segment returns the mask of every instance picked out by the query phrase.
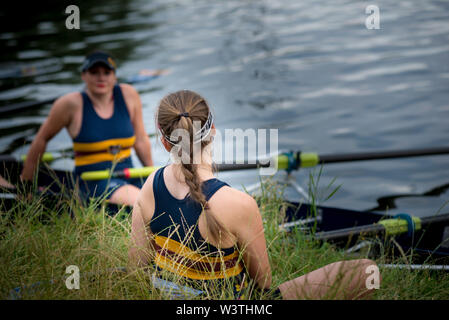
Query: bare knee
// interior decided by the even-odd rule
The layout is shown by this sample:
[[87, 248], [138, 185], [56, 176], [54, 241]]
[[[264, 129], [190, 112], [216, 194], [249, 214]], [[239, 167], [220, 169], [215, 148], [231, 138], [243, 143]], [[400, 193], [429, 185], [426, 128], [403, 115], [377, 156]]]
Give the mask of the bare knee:
[[368, 259], [358, 259], [356, 260], [350, 260], [337, 262], [338, 268], [334, 268], [339, 270], [340, 276], [336, 277], [337, 279], [341, 279], [342, 286], [342, 294], [341, 298], [346, 299], [357, 299], [369, 297], [375, 290], [373, 289], [379, 289], [381, 280], [379, 269], [375, 261]]
[[380, 289], [381, 281], [382, 283], [382, 277], [378, 267], [375, 261], [368, 259], [362, 259], [363, 273], [364, 271], [365, 277], [365, 288], [366, 290], [362, 293], [360, 297], [369, 297], [373, 294], [376, 289]]

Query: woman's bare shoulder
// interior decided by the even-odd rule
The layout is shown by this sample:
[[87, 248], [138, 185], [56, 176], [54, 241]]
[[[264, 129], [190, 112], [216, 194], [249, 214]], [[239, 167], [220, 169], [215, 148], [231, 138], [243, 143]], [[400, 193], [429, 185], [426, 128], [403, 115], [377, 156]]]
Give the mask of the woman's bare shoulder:
[[257, 226], [261, 225], [261, 218], [259, 209], [256, 201], [251, 195], [236, 189], [229, 187], [224, 187], [219, 190], [216, 193], [209, 202], [210, 208], [212, 213], [221, 224], [236, 237], [237, 241], [241, 241], [242, 235], [254, 233]]
[[119, 84], [120, 88], [121, 88], [122, 92], [125, 96], [138, 97], [139, 95], [137, 91], [132, 85], [124, 83], [120, 83], [122, 84]]
[[65, 108], [65, 109], [69, 108], [73, 109], [81, 106], [82, 104], [82, 97], [80, 93], [81, 92], [71, 92], [60, 97], [55, 101], [53, 107], [56, 108]]
[[211, 206], [214, 210], [218, 210], [221, 212], [226, 212], [226, 216], [231, 216], [235, 219], [246, 217], [250, 216], [258, 212], [258, 207], [257, 203], [254, 198], [250, 195], [244, 192], [228, 186], [225, 186], [218, 190], [210, 202]]
[[57, 99], [58, 100], [68, 103], [71, 103], [82, 102], [82, 96], [80, 92], [71, 92], [64, 95]]
[[154, 213], [155, 203], [153, 189], [153, 185], [154, 177], [156, 172], [153, 172], [146, 180], [139, 193], [137, 200], [137, 204], [142, 210], [142, 216], [146, 224], [152, 219]]
[[142, 193], [142, 198], [145, 198], [150, 195], [153, 196], [153, 183], [155, 174], [157, 170], [155, 170], [148, 176], [143, 185], [141, 191], [142, 189], [141, 195]]
[[42, 128], [41, 128], [47, 137], [52, 137], [56, 133], [63, 127], [68, 127], [72, 124], [76, 114], [82, 107], [82, 98], [80, 92], [74, 92], [62, 96], [57, 99], [53, 104], [46, 121]]

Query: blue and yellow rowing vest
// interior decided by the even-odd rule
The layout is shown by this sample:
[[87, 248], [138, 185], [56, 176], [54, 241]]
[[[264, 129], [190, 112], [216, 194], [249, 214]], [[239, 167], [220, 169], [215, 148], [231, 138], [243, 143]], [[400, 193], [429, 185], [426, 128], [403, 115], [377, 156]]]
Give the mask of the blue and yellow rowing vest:
[[116, 163], [116, 170], [132, 166], [131, 157], [131, 150], [135, 141], [134, 131], [127, 108], [120, 86], [116, 84], [113, 89], [114, 108], [113, 115], [107, 119], [100, 118], [93, 107], [92, 102], [86, 92], [81, 92], [83, 101], [83, 111], [82, 122], [80, 132], [77, 137], [73, 140], [73, 147], [75, 155], [75, 173], [80, 174], [85, 171], [92, 171], [110, 169], [115, 161]]
[[[150, 229], [155, 236], [153, 244], [156, 250], [155, 263], [158, 270], [168, 272], [178, 277], [184, 278], [188, 283], [202, 287], [207, 283], [221, 286], [224, 282], [231, 283], [235, 296], [239, 296], [248, 284], [245, 278], [245, 270], [237, 248], [231, 248], [219, 249], [205, 242], [199, 231], [198, 220], [202, 212], [202, 208], [200, 204], [192, 200], [188, 194], [183, 200], [175, 199], [168, 190], [164, 181], [163, 174], [165, 166], [156, 172], [153, 183], [153, 191], [155, 199], [155, 211], [150, 223]], [[207, 201], [220, 189], [228, 184], [217, 179], [211, 179], [203, 182], [202, 189]]]

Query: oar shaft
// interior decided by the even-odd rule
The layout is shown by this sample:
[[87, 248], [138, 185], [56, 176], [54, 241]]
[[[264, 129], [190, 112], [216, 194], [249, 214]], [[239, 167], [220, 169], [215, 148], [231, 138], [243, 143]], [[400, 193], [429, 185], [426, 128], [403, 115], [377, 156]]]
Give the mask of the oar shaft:
[[16, 162], [17, 160], [16, 158], [10, 155], [6, 154], [0, 154], [0, 163], [3, 162]]
[[0, 110], [0, 114], [14, 111], [19, 110], [24, 110], [37, 107], [40, 106], [53, 103], [57, 98], [56, 96], [56, 98], [52, 98], [40, 101], [27, 101], [14, 104], [7, 106], [1, 107]]
[[[320, 240], [335, 240], [347, 238], [354, 236], [357, 236], [361, 234], [367, 235], [384, 234], [388, 233], [389, 229], [388, 231], [384, 224], [378, 223], [373, 224], [342, 229], [330, 231], [322, 232], [317, 232], [314, 237], [315, 239]], [[449, 221], [449, 213], [444, 214], [420, 218], [419, 220], [422, 227], [432, 224], [447, 221]], [[401, 228], [405, 228], [407, 231], [407, 225], [405, 220], [399, 219], [392, 219], [396, 226], [392, 227]]]
[[417, 270], [424, 270], [443, 271], [449, 271], [449, 265], [439, 265], [419, 264], [379, 264], [380, 269], [381, 268], [396, 269]]
[[[40, 161], [43, 162], [52, 162], [59, 159], [66, 158], [73, 158], [74, 154], [73, 150], [69, 150], [55, 154], [50, 152], [45, 152], [41, 157]], [[19, 159], [23, 162], [25, 162], [27, 155], [22, 155]], [[147, 135], [151, 138], [157, 135], [155, 134], [157, 133], [152, 133]], [[0, 161], [2, 161], [1, 154], [0, 156]]]
[[[282, 154], [272, 158], [271, 161], [276, 161], [277, 167], [279, 169], [299, 169], [295, 167], [291, 168], [289, 162], [291, 160], [298, 164], [300, 168], [304, 168], [313, 167], [319, 164], [327, 164], [343, 162], [362, 161], [387, 159], [411, 157], [449, 154], [449, 147], [434, 147], [436, 148], [413, 149], [394, 151], [383, 151], [373, 152], [355, 153], [341, 154], [319, 155], [317, 153], [299, 152], [295, 154], [288, 153]], [[243, 170], [261, 168], [265, 168], [270, 166], [270, 162], [257, 160], [255, 163], [233, 164], [221, 164], [217, 165], [218, 171]], [[299, 160], [296, 159], [299, 154]], [[292, 156], [292, 160], [288, 158]]]
[[215, 166], [219, 172], [236, 170], [240, 170], [255, 169], [261, 167], [269, 167], [269, 163], [261, 163], [259, 160], [255, 163], [233, 164], [225, 164], [227, 163], [221, 164], [216, 164]]
[[299, 155], [299, 161], [300, 167], [311, 167], [316, 166], [319, 162], [319, 156], [315, 153], [298, 152], [297, 155], [281, 154], [268, 159], [253, 161], [253, 163], [233, 164], [217, 164], [216, 167], [219, 171], [242, 170], [261, 168], [266, 168], [271, 166], [275, 167], [280, 170], [287, 170], [289, 167], [289, 161], [292, 160], [296, 165], [296, 156]]
[[367, 235], [373, 235], [378, 233], [385, 232], [385, 226], [378, 224], [372, 224], [374, 225], [369, 225], [350, 228], [341, 229], [330, 231], [321, 232], [317, 232], [314, 237], [317, 240], [327, 241], [330, 240], [336, 240], [344, 238], [348, 238], [362, 234]]
[[[276, 161], [274, 166], [281, 170], [296, 170], [298, 165], [302, 168], [312, 167], [318, 164], [325, 164], [343, 162], [370, 160], [398, 158], [435, 155], [449, 154], [449, 147], [439, 147], [437, 148], [432, 148], [408, 150], [392, 151], [357, 153], [329, 155], [320, 155], [313, 153], [299, 152], [295, 154], [282, 154], [272, 158], [269, 162], [268, 159], [263, 160], [258, 160], [253, 163], [233, 164], [216, 164], [217, 171], [244, 170], [270, 167], [270, 161]], [[91, 172], [86, 180], [96, 180], [109, 178], [109, 171], [108, 170]], [[51, 161], [55, 159], [50, 153], [45, 153], [42, 161]], [[151, 174], [151, 170], [141, 170], [134, 174], [139, 177], [144, 177], [147, 171]], [[299, 155], [299, 160], [296, 159]], [[0, 161], [3, 161], [0, 156]]]
[[373, 152], [357, 153], [340, 154], [332, 155], [319, 155], [319, 162], [323, 164], [328, 163], [346, 162], [357, 161], [371, 160], [388, 159], [396, 158], [413, 157], [435, 155], [449, 154], [449, 147], [439, 147], [435, 148], [415, 149], [392, 151]]

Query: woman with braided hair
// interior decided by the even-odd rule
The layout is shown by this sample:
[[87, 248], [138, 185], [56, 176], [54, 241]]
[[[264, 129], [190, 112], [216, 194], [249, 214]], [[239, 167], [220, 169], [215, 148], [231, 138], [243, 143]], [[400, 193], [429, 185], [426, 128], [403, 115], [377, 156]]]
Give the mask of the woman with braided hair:
[[333, 289], [336, 298], [357, 298], [370, 293], [365, 284], [367, 275], [365, 271], [368, 266], [375, 265], [373, 261], [366, 259], [337, 262], [281, 284], [278, 288], [271, 288], [271, 272], [261, 216], [256, 201], [249, 195], [233, 188], [214, 177], [212, 166], [211, 141], [215, 133], [212, 114], [207, 101], [195, 92], [184, 90], [170, 94], [163, 98], [157, 110], [156, 120], [164, 148], [180, 161], [161, 168], [148, 177], [135, 203], [132, 216], [132, 243], [129, 252], [131, 266], [144, 266], [153, 262], [159, 272], [173, 275], [195, 294], [205, 294], [213, 288], [221, 290], [221, 286], [231, 284], [235, 298], [239, 298], [250, 280], [254, 282], [257, 289], [272, 294], [272, 298], [294, 299], [309, 298], [317, 299], [329, 296]]

